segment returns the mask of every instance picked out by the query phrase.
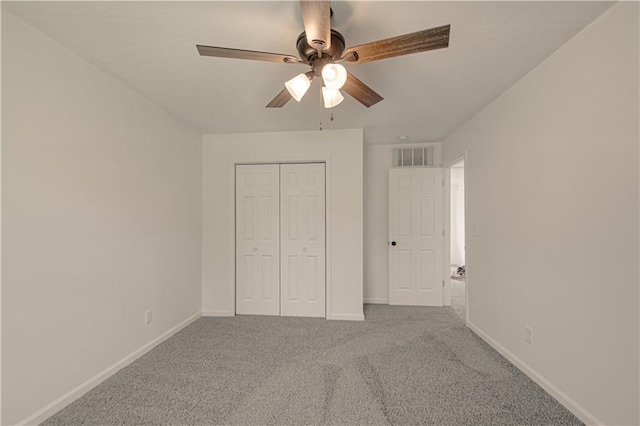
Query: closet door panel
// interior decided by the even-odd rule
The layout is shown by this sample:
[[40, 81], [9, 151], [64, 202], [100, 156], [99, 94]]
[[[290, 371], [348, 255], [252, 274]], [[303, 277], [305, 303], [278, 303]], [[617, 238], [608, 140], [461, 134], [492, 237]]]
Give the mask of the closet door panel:
[[325, 164], [283, 164], [280, 167], [281, 205], [281, 316], [298, 316], [325, 317]]
[[280, 315], [280, 248], [279, 213], [280, 203], [279, 198], [280, 186], [279, 165], [236, 165], [236, 314]]

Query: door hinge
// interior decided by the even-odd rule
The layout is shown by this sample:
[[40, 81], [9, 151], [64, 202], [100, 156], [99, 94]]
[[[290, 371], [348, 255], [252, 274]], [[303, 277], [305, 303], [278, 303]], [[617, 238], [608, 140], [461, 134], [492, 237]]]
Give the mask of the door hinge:
[[444, 288], [445, 284], [445, 282], [443, 279], [442, 281], [442, 285]]
[[446, 186], [445, 185], [445, 181], [443, 178], [442, 183], [442, 187]]
[[444, 238], [445, 234], [445, 232], [443, 229], [442, 231], [442, 235]]

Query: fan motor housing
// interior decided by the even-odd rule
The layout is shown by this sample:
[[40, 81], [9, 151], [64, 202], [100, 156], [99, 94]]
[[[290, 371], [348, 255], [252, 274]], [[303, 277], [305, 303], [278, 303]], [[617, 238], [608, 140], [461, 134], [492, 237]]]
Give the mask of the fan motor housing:
[[[331, 44], [329, 48], [322, 50], [324, 56], [325, 54], [335, 60], [340, 59], [345, 48], [345, 39], [338, 31], [331, 29]], [[306, 32], [302, 32], [299, 36], [296, 44], [299, 57], [304, 61], [311, 63], [317, 58], [317, 52], [316, 48], [309, 45], [306, 38]]]

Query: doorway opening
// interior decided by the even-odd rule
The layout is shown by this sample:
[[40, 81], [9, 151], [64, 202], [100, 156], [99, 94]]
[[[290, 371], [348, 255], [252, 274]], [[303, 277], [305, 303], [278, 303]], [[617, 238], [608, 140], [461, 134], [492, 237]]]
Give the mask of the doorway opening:
[[451, 305], [456, 315], [466, 322], [467, 315], [466, 302], [466, 285], [465, 226], [465, 171], [464, 158], [451, 165], [449, 169], [450, 177], [450, 222], [450, 283]]

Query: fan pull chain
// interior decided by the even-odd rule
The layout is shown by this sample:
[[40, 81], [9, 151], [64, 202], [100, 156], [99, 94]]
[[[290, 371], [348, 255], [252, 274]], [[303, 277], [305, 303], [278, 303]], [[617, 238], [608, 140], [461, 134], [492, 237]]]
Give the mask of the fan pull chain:
[[[322, 117], [323, 107], [323, 100], [322, 95], [319, 96], [318, 110], [318, 114], [321, 118]], [[319, 130], [322, 131], [323, 129], [323, 125], [322, 120], [320, 120], [319, 125]]]
[[[333, 111], [330, 115], [330, 122], [334, 122], [334, 116]], [[322, 121], [320, 121], [319, 126], [319, 130], [322, 131], [323, 129], [323, 125]]]

